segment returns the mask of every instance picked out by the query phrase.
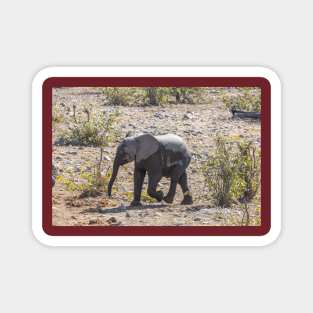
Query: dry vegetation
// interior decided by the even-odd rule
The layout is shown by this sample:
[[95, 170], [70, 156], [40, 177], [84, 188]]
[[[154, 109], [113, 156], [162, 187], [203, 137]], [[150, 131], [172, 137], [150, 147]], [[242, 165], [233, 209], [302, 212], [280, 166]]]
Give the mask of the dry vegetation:
[[[255, 88], [60, 88], [53, 90], [53, 162], [57, 169], [57, 182], [53, 190], [53, 224], [58, 225], [221, 225], [260, 225], [260, 122], [255, 120], [232, 119], [229, 110], [232, 106], [242, 110], [260, 111], [260, 90]], [[145, 182], [142, 194], [143, 207], [129, 207], [133, 190], [133, 163], [127, 164], [120, 171], [113, 192], [113, 199], [106, 196], [106, 187], [111, 174], [111, 169], [117, 144], [127, 133], [138, 134], [142, 132], [148, 132], [154, 135], [173, 133], [183, 137], [192, 152], [192, 161], [188, 169], [189, 184], [194, 198], [194, 205], [179, 205], [183, 195], [178, 188], [174, 204], [157, 203], [147, 195]], [[170, 182], [165, 178], [160, 181], [160, 189], [167, 192]]]

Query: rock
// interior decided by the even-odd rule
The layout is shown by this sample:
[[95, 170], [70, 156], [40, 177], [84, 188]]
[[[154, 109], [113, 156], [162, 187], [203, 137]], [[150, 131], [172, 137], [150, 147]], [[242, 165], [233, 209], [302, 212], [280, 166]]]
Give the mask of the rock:
[[59, 146], [65, 145], [65, 140], [63, 138], [59, 138], [55, 140], [54, 144], [57, 145], [61, 145]]
[[111, 161], [111, 158], [109, 156], [105, 155], [103, 155], [103, 159], [109, 161]]
[[211, 210], [207, 208], [203, 208], [205, 209], [201, 209], [200, 212], [204, 214], [208, 214], [212, 213], [212, 210]]
[[197, 221], [201, 221], [201, 218], [197, 217], [196, 217], [192, 220]]
[[130, 218], [131, 216], [127, 211], [125, 215], [127, 218]]
[[156, 112], [154, 115], [154, 117], [161, 119], [163, 118], [163, 114], [162, 116], [159, 112]]
[[183, 116], [183, 120], [188, 120], [193, 118], [193, 114], [191, 113], [185, 113]]
[[97, 224], [97, 219], [93, 219], [89, 220], [89, 225], [96, 224]]
[[67, 153], [72, 155], [76, 155], [79, 154], [75, 151], [69, 151]]
[[58, 167], [53, 164], [52, 165], [52, 174], [54, 177], [58, 176]]
[[176, 219], [175, 217], [174, 222], [175, 226], [179, 226], [184, 225], [184, 221], [179, 219]]
[[111, 217], [106, 221], [111, 224], [116, 224], [117, 223], [117, 219], [115, 217]]

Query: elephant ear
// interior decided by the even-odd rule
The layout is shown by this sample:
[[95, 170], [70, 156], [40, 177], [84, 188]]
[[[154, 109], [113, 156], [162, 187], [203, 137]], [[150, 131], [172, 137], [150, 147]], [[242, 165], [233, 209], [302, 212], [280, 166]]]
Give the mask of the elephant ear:
[[146, 159], [159, 150], [160, 145], [156, 138], [150, 134], [143, 134], [136, 137], [137, 144], [136, 155], [136, 163]]

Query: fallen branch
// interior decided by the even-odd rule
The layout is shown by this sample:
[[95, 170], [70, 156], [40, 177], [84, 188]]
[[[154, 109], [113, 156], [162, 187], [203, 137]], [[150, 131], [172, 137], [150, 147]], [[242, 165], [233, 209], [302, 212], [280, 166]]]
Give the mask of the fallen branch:
[[232, 114], [233, 119], [234, 118], [236, 117], [241, 118], [245, 118], [260, 119], [261, 115], [261, 113], [259, 112], [252, 112], [236, 110], [236, 109], [233, 108], [230, 110]]

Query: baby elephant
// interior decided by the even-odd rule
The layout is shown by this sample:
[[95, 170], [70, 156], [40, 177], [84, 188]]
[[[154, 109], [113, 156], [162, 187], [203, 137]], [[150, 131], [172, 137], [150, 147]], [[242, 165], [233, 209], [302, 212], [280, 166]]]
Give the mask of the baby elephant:
[[[159, 201], [163, 200], [169, 203], [173, 202], [176, 191], [177, 183], [181, 186], [184, 196], [184, 198], [181, 204], [193, 204], [192, 197], [188, 187], [186, 170], [191, 160], [191, 155], [182, 139], [178, 136], [171, 134], [156, 136], [149, 134], [143, 134], [138, 136], [125, 138], [120, 144], [117, 149], [113, 167], [113, 173], [108, 185], [108, 195], [111, 197], [112, 187], [115, 180], [120, 166], [130, 162], [135, 161], [134, 179], [134, 198], [130, 205], [141, 205], [140, 201], [141, 197], [141, 192], [146, 172], [148, 175], [148, 194]], [[164, 198], [162, 191], [157, 191], [157, 186], [162, 177], [167, 177], [171, 179], [170, 186], [168, 193]]]

